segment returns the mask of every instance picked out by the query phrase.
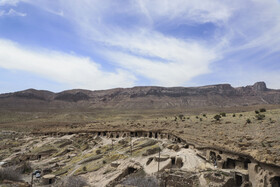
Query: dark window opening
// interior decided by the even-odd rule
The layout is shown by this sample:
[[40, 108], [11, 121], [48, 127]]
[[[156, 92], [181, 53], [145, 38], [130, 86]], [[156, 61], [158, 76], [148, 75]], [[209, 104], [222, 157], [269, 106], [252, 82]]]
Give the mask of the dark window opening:
[[136, 132], [135, 131], [135, 136], [138, 137], [138, 133]]
[[136, 169], [132, 167], [128, 167], [128, 171], [127, 169], [128, 173], [128, 175], [133, 173], [137, 170]]
[[102, 135], [101, 134], [101, 132], [98, 132], [98, 136]]
[[146, 163], [146, 165], [148, 165], [152, 162], [153, 158], [151, 156], [151, 159], [150, 157]]
[[175, 157], [171, 157], [171, 161], [172, 165], [175, 165]]
[[235, 169], [235, 161], [233, 159], [229, 159], [229, 157], [225, 163], [225, 168], [223, 169]]
[[241, 186], [243, 182], [242, 181], [242, 176], [236, 175], [235, 177], [235, 181], [237, 186]]
[[52, 184], [52, 179], [49, 179], [49, 184]]
[[157, 140], [158, 136], [158, 133], [155, 133], [155, 137]]
[[210, 151], [210, 161], [214, 163], [215, 165], [216, 161], [216, 153], [212, 151]]
[[272, 187], [280, 187], [280, 176], [275, 176], [277, 177], [272, 178], [272, 182], [271, 185], [272, 183]]
[[149, 138], [152, 138], [152, 132], [149, 132]]
[[103, 132], [103, 136], [106, 136], [107, 133], [105, 132]]
[[244, 169], [248, 169], [248, 164], [252, 162], [248, 159], [247, 158], [244, 162]]
[[219, 173], [215, 173], [213, 174], [217, 177], [221, 177], [221, 174]]
[[118, 135], [117, 133], [116, 138], [119, 138], [119, 134]]
[[181, 143], [181, 139], [179, 137], [178, 139], [178, 143]]

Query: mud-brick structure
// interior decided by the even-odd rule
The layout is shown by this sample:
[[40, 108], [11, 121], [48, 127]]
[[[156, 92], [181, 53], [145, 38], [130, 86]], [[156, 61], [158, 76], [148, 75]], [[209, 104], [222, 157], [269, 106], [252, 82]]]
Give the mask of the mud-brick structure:
[[280, 167], [278, 166], [261, 163], [249, 156], [243, 154], [230, 152], [228, 151], [211, 148], [205, 148], [199, 150], [199, 156], [203, 158], [209, 162], [214, 164], [218, 168], [225, 170], [230, 171], [232, 175], [233, 175], [237, 185], [240, 185], [244, 183], [249, 182], [254, 186], [280, 187]]
[[42, 178], [42, 180], [41, 184], [44, 185], [49, 185], [54, 183], [56, 179], [56, 176], [52, 174], [46, 174], [48, 175], [44, 175]]
[[[62, 132], [44, 132], [43, 135], [51, 135], [60, 136], [72, 134], [77, 133], [89, 134], [90, 136], [97, 137], [113, 138], [115, 139], [129, 137], [133, 138], [136, 137], [142, 137], [158, 139], [167, 139], [173, 142], [173, 143], [180, 144], [180, 147], [194, 149], [199, 157], [203, 159], [212, 164], [221, 171], [233, 177], [234, 181], [233, 180], [234, 185], [240, 186], [244, 184], [252, 184], [252, 186], [280, 187], [280, 167], [276, 165], [269, 164], [260, 162], [249, 155], [229, 151], [221, 148], [215, 147], [202, 147], [200, 144], [199, 146], [193, 143], [190, 143], [186, 140], [178, 136], [166, 131], [152, 131], [136, 130], [132, 131], [118, 130], [113, 131], [104, 131]], [[167, 179], [171, 184], [173, 180], [175, 183], [179, 181], [183, 182], [189, 181], [193, 181], [193, 179], [187, 178], [180, 178], [180, 176], [176, 174], [171, 173]], [[213, 180], [221, 180], [219, 174], [212, 176], [210, 175], [205, 177], [213, 178]], [[227, 182], [230, 184], [233, 182], [229, 179]], [[227, 178], [223, 178], [224, 182]], [[36, 134], [43, 134], [41, 133], [33, 133]]]

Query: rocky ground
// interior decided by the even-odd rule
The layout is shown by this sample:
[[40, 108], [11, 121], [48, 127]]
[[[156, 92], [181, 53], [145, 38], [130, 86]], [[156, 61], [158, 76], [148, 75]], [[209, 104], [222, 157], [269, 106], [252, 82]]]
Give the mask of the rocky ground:
[[[205, 147], [207, 146], [219, 148], [249, 155], [261, 162], [271, 164], [280, 165], [280, 135], [280, 110], [278, 109], [268, 110], [264, 112], [259, 112], [259, 109], [255, 111], [232, 113], [201, 113], [198, 115], [188, 115], [183, 111], [179, 112], [175, 115], [169, 116], [162, 115], [157, 117], [145, 119], [133, 120], [116, 119], [114, 120], [106, 119], [83, 125], [64, 126], [39, 129], [33, 132], [80, 132], [104, 130], [107, 131], [128, 130], [162, 131], [171, 132], [185, 140], [198, 146]], [[214, 117], [218, 114], [221, 118], [217, 121]]]
[[[233, 113], [216, 112], [208, 113], [204, 112], [194, 115], [181, 111], [171, 115], [163, 114], [140, 118], [125, 118], [125, 114], [120, 118], [110, 116], [100, 117], [93, 122], [85, 123], [59, 124], [52, 123], [44, 126], [34, 126], [27, 131], [22, 131], [24, 124], [20, 125], [19, 131], [15, 131], [15, 128], [2, 128], [0, 139], [0, 163], [2, 168], [9, 168], [10, 165], [22, 174], [21, 178], [30, 183], [31, 178], [30, 172], [38, 169], [44, 174], [53, 174], [55, 178], [54, 186], [70, 185], [66, 182], [75, 183], [82, 183], [92, 186], [101, 186], [132, 185], [139, 184], [139, 180], [153, 186], [166, 184], [171, 186], [180, 181], [191, 186], [234, 186], [235, 182], [230, 170], [216, 169], [213, 164], [199, 157], [197, 149], [185, 148], [183, 144], [171, 140], [156, 138], [134, 138], [126, 137], [110, 138], [99, 136], [90, 132], [107, 131], [139, 131], [139, 130], [171, 133], [197, 148], [209, 147], [241, 154], [247, 155], [259, 162], [271, 165], [280, 166], [280, 135], [280, 109], [262, 111], [253, 111]], [[45, 183], [45, 179], [35, 180], [34, 185], [39, 186]], [[161, 152], [161, 158], [157, 157], [159, 148]], [[220, 116], [219, 120], [215, 119], [216, 114]]]
[[[225, 183], [233, 183], [233, 179], [221, 170], [217, 170], [214, 166], [196, 155], [196, 150], [184, 148], [182, 145], [174, 144], [171, 140], [147, 138], [123, 138], [109, 139], [104, 137], [94, 136], [87, 134], [75, 134], [56, 137], [44, 136], [36, 136], [20, 134], [13, 132], [1, 132], [7, 136], [2, 136], [1, 144], [10, 145], [5, 148], [1, 147], [1, 159], [2, 167], [9, 167], [9, 165], [15, 165], [18, 170], [28, 164], [29, 170], [23, 171], [22, 177], [25, 181], [30, 183], [31, 177], [30, 171], [39, 170], [44, 174], [54, 174], [56, 181], [51, 185], [56, 186], [63, 186], [66, 180], [72, 176], [79, 176], [81, 180], [89, 186], [114, 186], [118, 185], [153, 186], [160, 186], [164, 183], [174, 183], [172, 176], [186, 176], [182, 178], [190, 183], [202, 186], [214, 183], [221, 185]], [[33, 182], [35, 186], [44, 186], [44, 179], [37, 179]], [[217, 178], [222, 178], [224, 180], [216, 181]], [[9, 138], [14, 135], [18, 138]], [[17, 144], [12, 144], [12, 142], [17, 142]]]

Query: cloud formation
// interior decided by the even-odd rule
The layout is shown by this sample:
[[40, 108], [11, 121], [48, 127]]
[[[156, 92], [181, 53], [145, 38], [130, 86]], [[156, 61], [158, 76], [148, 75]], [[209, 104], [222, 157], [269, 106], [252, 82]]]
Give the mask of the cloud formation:
[[167, 86], [181, 86], [195, 76], [210, 72], [209, 71], [208, 65], [218, 58], [218, 57], [214, 50], [207, 49], [202, 45], [194, 41], [184, 42], [172, 37], [168, 37], [156, 32], [151, 33], [141, 32], [143, 33], [131, 36], [124, 34], [112, 35], [110, 40], [104, 40], [108, 46], [116, 46], [122, 50], [117, 51], [111, 50], [103, 51], [104, 55], [111, 61], [137, 75], [140, 75], [149, 79], [153, 84]]
[[37, 50], [27, 49], [21, 46], [10, 41], [4, 40], [0, 40], [0, 68], [10, 69], [21, 70], [36, 74], [58, 82], [66, 84], [74, 88], [102, 89], [106, 89], [114, 87], [128, 87], [133, 86], [134, 76], [124, 70], [118, 69], [114, 72], [107, 72], [102, 70], [99, 64], [93, 62], [90, 58], [71, 55], [54, 51], [44, 50], [45, 49]]
[[[193, 85], [192, 81], [200, 76], [220, 74], [225, 75], [221, 78], [230, 82], [242, 81], [245, 85], [249, 80], [255, 80], [255, 74], [251, 73], [251, 77], [241, 76], [240, 72], [244, 72], [251, 67], [257, 72], [263, 72], [263, 75], [270, 75], [266, 67], [278, 63], [276, 54], [280, 52], [280, 2], [276, 0], [267, 1], [257, 0], [250, 0], [246, 1], [240, 0], [232, 1], [206, 0], [202, 2], [193, 0], [153, 0], [121, 1], [107, 0], [103, 1], [95, 0], [90, 1], [84, 0], [68, 0], [46, 1], [41, 0], [35, 1], [23, 0], [21, 1], [41, 10], [62, 18], [69, 23], [81, 41], [86, 47], [103, 58], [104, 62], [98, 64], [94, 62], [95, 56], [91, 56], [91, 60], [86, 61], [79, 57], [82, 67], [81, 72], [88, 68], [97, 74], [95, 78], [105, 82], [105, 77], [113, 77], [116, 81], [109, 81], [113, 84], [106, 83], [106, 87], [126, 86], [140, 84], [142, 78], [146, 79], [150, 85], [179, 86]], [[68, 80], [70, 76], [64, 72], [59, 76], [43, 75], [57, 81], [70, 82], [72, 78]], [[263, 78], [276, 87], [276, 83], [272, 81], [277, 73], [280, 73], [280, 69], [275, 68], [271, 77]], [[102, 69], [107, 65], [116, 72], [110, 73]], [[60, 57], [65, 63], [68, 58], [69, 54], [64, 53]], [[12, 0], [9, 4], [15, 6], [20, 0]], [[92, 86], [87, 88], [98, 89], [103, 87], [100, 85]], [[0, 0], [0, 5], [7, 4], [7, 0]], [[77, 77], [78, 83], [86, 80], [81, 77]], [[26, 51], [33, 55], [38, 52]], [[80, 73], [87, 77], [89, 73]], [[231, 68], [236, 64], [239, 68]], [[85, 89], [90, 84], [84, 84]], [[206, 84], [201, 81], [197, 84]], [[23, 45], [18, 48], [23, 50]], [[74, 64], [79, 63], [76, 59]], [[52, 53], [62, 54], [52, 51]]]
[[18, 16], [23, 17], [27, 15], [26, 13], [22, 13], [14, 10], [15, 9], [10, 9], [10, 10], [6, 12], [5, 10], [0, 11], [0, 16]]
[[[112, 1], [88, 3], [84, 1], [78, 4], [74, 3], [60, 7], [64, 12], [65, 17], [70, 19], [76, 27], [81, 36], [93, 46], [97, 43], [103, 47], [99, 52], [115, 65], [128, 70], [137, 76], [141, 76], [149, 79], [150, 84], [168, 86], [176, 86], [183, 85], [194, 77], [209, 72], [209, 64], [218, 58], [219, 54], [213, 49], [209, 49], [207, 45], [202, 41], [197, 41], [192, 39], [182, 40], [172, 36], [165, 35], [149, 26], [145, 17], [149, 17], [150, 21], [154, 24], [158, 21], [159, 17], [162, 19], [169, 16], [171, 12], [180, 7], [180, 2], [171, 3], [176, 5], [170, 9], [169, 3], [164, 6], [161, 6], [165, 3], [153, 1], [155, 4], [148, 4], [149, 1], [133, 2], [136, 4], [128, 4], [121, 12], [116, 9], [118, 5]], [[138, 22], [129, 27], [127, 25], [119, 24], [115, 16], [120, 17], [125, 16], [130, 17], [136, 16]], [[214, 10], [208, 20], [202, 18], [201, 22], [206, 22], [211, 19], [216, 22], [222, 19], [222, 13], [213, 14]], [[172, 15], [169, 21], [172, 22], [180, 17], [181, 13], [186, 12], [188, 7], [179, 11], [177, 15]], [[156, 6], [160, 12], [154, 12], [148, 9]], [[198, 19], [194, 17], [199, 13], [195, 11], [193, 14], [193, 20]], [[198, 11], [206, 11], [207, 5], [204, 9]], [[140, 24], [142, 19], [145, 24]], [[197, 3], [188, 8], [198, 5]], [[208, 9], [206, 14], [210, 14]]]
[[21, 0], [0, 0], [0, 6], [9, 5], [13, 6], [17, 5], [20, 1]]

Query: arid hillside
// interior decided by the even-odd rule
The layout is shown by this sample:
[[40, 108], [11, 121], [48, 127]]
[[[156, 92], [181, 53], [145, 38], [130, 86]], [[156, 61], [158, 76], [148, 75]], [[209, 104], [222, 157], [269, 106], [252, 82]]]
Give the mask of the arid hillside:
[[0, 103], [1, 109], [30, 110], [34, 110], [39, 111], [53, 109], [80, 109], [87, 110], [99, 108], [138, 109], [155, 109], [190, 108], [215, 107], [230, 107], [247, 106], [269, 104], [280, 104], [280, 90], [267, 89], [265, 82], [258, 82], [251, 86], [241, 87], [235, 88], [228, 84], [224, 84], [198, 87], [173, 87], [169, 88], [161, 87], [145, 87], [119, 88], [99, 91], [79, 90], [69, 90], [58, 93], [56, 93], [31, 89], [14, 93], [0, 94]]
[[[101, 91], [73, 90], [56, 93], [46, 91], [30, 90], [0, 95], [0, 171], [8, 176], [0, 178], [0, 183], [9, 184], [22, 179], [27, 186], [31, 183], [30, 176], [32, 170], [39, 169], [42, 173], [42, 178], [34, 181], [34, 186], [43, 186], [51, 181], [54, 186], [67, 186], [74, 181], [79, 181], [90, 186], [125, 186], [137, 184], [138, 178], [147, 180], [149, 184], [154, 181], [153, 186], [161, 186], [165, 184], [172, 186], [258, 186], [266, 186], [280, 185], [280, 136], [280, 90], [268, 89], [263, 81], [250, 86], [234, 88], [227, 84], [190, 88], [139, 87], [123, 89], [116, 89]], [[20, 171], [17, 180], [7, 174], [11, 171]]]

